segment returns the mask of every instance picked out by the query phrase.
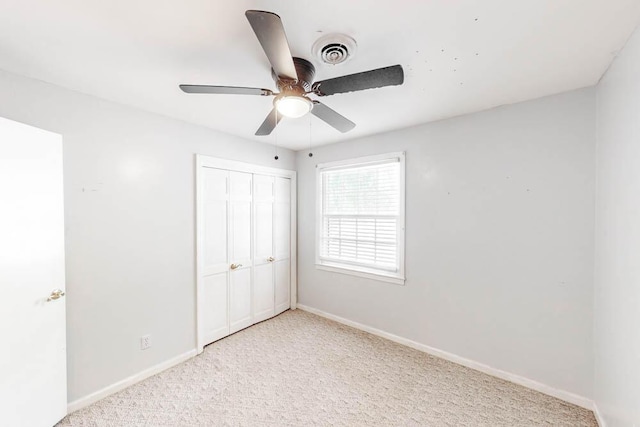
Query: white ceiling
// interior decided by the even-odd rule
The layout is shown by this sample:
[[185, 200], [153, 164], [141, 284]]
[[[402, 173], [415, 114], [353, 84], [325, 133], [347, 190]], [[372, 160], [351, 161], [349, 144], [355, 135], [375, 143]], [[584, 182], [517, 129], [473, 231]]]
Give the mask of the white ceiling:
[[[595, 84], [640, 20], [640, 0], [441, 0], [351, 1], [337, 0], [260, 1], [58, 0], [0, 0], [0, 68], [83, 92], [255, 140], [282, 145], [294, 149], [308, 148], [311, 124], [311, 144], [318, 145], [410, 126]], [[356, 129], [343, 135], [311, 115], [298, 119], [286, 119], [270, 137], [254, 137], [254, 133], [271, 108], [271, 97], [226, 95], [186, 95], [177, 88], [179, 83], [249, 86], [275, 89], [267, 59], [244, 15], [246, 9], [269, 10], [281, 15], [293, 55], [311, 60], [316, 66], [316, 81], [400, 63], [405, 69], [405, 85], [325, 97], [322, 101], [356, 123]], [[357, 54], [349, 62], [335, 66], [324, 65], [311, 55], [311, 45], [321, 35], [337, 31], [354, 37], [358, 44]]]

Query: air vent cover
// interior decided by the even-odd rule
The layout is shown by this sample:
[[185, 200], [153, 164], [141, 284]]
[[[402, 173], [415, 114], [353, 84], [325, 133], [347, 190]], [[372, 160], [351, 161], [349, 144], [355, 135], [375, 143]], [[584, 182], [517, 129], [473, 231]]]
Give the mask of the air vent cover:
[[355, 54], [356, 48], [356, 43], [354, 39], [343, 34], [327, 34], [318, 39], [314, 44], [312, 48], [312, 53], [324, 63], [332, 65], [336, 65], [342, 63], [351, 58]]

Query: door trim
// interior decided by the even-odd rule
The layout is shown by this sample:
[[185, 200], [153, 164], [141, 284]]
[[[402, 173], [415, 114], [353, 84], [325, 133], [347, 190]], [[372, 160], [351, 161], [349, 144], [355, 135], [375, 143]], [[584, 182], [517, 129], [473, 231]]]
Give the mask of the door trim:
[[195, 154], [195, 202], [196, 220], [195, 224], [196, 246], [196, 270], [196, 347], [198, 354], [203, 351], [205, 343], [202, 329], [204, 308], [200, 299], [202, 293], [201, 268], [203, 264], [200, 259], [203, 252], [202, 247], [202, 239], [198, 232], [203, 227], [203, 219], [202, 206], [198, 203], [199, 197], [203, 189], [202, 169], [206, 167], [241, 172], [287, 178], [291, 180], [291, 189], [290, 200], [291, 206], [290, 223], [290, 309], [296, 309], [297, 303], [297, 175], [296, 171], [265, 166], [197, 154]]

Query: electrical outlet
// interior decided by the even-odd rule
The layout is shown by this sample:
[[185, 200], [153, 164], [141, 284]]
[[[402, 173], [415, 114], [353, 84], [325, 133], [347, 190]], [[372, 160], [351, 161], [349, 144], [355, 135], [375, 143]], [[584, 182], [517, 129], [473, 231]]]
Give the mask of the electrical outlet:
[[151, 347], [151, 335], [145, 335], [140, 338], [140, 346], [141, 350], [145, 350]]

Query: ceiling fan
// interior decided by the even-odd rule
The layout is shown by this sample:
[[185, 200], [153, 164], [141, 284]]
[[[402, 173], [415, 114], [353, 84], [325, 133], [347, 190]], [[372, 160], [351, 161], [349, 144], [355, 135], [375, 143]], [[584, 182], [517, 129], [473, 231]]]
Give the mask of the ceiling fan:
[[245, 14], [263, 49], [272, 67], [272, 76], [280, 93], [275, 93], [268, 89], [226, 86], [196, 85], [183, 84], [179, 86], [185, 93], [208, 94], [226, 94], [275, 96], [273, 108], [254, 135], [269, 135], [280, 121], [283, 116], [293, 118], [301, 117], [310, 112], [344, 134], [354, 128], [355, 124], [329, 107], [308, 95], [314, 95], [320, 97], [349, 92], [402, 84], [404, 80], [403, 68], [399, 65], [391, 66], [320, 81], [314, 83], [315, 68], [312, 63], [302, 58], [292, 57], [282, 22], [277, 14], [265, 11], [248, 10]]

